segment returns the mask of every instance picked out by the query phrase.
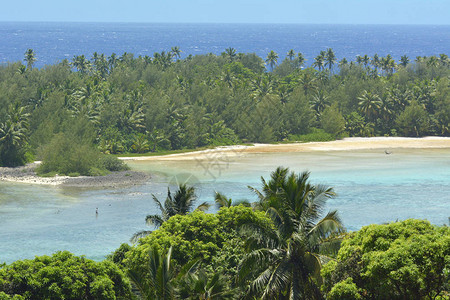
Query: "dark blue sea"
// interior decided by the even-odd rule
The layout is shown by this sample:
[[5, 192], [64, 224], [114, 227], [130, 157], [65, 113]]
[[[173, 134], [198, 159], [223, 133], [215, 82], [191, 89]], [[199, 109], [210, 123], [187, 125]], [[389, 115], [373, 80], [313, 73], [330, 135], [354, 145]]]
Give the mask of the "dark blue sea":
[[152, 56], [154, 52], [168, 51], [174, 46], [179, 46], [183, 52], [182, 56], [211, 53], [219, 54], [229, 47], [235, 48], [238, 52], [253, 53], [266, 58], [268, 51], [273, 50], [278, 53], [281, 61], [290, 49], [303, 53], [310, 64], [319, 52], [328, 48], [333, 48], [338, 59], [345, 57], [351, 61], [358, 55], [367, 54], [371, 56], [376, 53], [383, 56], [390, 54], [397, 60], [403, 55], [410, 57], [436, 55], [443, 53], [450, 54], [450, 26], [397, 25], [347, 25], [237, 24], [183, 24], [121, 23], [36, 23], [0, 22], [0, 64], [23, 60], [25, 50], [32, 47], [38, 58], [35, 66], [40, 67], [60, 61], [66, 58], [70, 60], [76, 55], [84, 54], [90, 57], [94, 51], [108, 55], [115, 53], [120, 55], [126, 52], [144, 56]]

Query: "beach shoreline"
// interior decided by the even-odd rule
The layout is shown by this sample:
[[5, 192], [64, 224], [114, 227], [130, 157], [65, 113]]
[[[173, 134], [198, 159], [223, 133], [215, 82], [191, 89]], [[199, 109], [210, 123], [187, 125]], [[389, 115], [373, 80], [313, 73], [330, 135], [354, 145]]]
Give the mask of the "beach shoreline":
[[150, 179], [150, 174], [134, 171], [128, 171], [112, 172], [104, 176], [80, 176], [76, 177], [62, 176], [57, 175], [53, 177], [41, 177], [36, 175], [35, 168], [40, 164], [37, 162], [13, 168], [0, 167], [0, 181], [15, 183], [32, 184], [65, 187], [92, 188], [113, 188], [127, 186], [139, 185]]
[[[284, 153], [336, 151], [383, 150], [387, 155], [399, 149], [450, 149], [450, 137], [432, 137], [416, 138], [394, 137], [373, 137], [371, 138], [347, 138], [340, 140], [325, 142], [293, 143], [281, 144], [263, 144], [222, 146], [211, 149], [181, 153], [157, 156], [120, 157], [121, 160], [138, 161], [146, 161], [209, 160], [217, 158], [218, 156], [230, 158], [237, 157], [247, 154], [268, 153]], [[108, 188], [114, 188], [124, 186], [128, 186], [139, 185], [149, 180], [151, 175], [147, 173], [135, 171], [129, 171], [113, 172], [105, 176], [86, 176], [72, 177], [66, 176], [44, 177], [37, 176], [34, 170], [40, 162], [36, 162], [20, 167], [12, 168], [0, 167], [0, 181], [7, 182], [29, 184], [34, 184], [64, 187], [97, 188], [95, 187]]]
[[169, 160], [181, 160], [204, 159], [211, 156], [219, 154], [230, 156], [235, 156], [250, 153], [287, 153], [304, 152], [327, 151], [341, 151], [372, 150], [377, 149], [384, 150], [388, 153], [395, 149], [450, 149], [450, 137], [428, 137], [418, 138], [396, 137], [373, 137], [367, 138], [353, 137], [335, 141], [321, 142], [297, 143], [275, 144], [261, 144], [229, 146], [223, 146], [205, 150], [165, 155], [157, 156], [123, 157], [119, 158], [123, 160], [148, 161]]

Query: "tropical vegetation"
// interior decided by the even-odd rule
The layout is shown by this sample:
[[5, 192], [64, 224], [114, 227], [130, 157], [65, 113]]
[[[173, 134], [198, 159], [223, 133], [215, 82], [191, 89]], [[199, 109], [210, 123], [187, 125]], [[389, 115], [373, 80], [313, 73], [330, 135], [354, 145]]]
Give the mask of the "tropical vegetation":
[[349, 136], [401, 136], [449, 135], [450, 109], [449, 87], [450, 63], [447, 55], [411, 58], [403, 56], [396, 62], [392, 56], [361, 55], [353, 59], [338, 59], [331, 48], [321, 51], [314, 61], [306, 62], [303, 54], [291, 49], [283, 61], [275, 51], [270, 51], [265, 59], [251, 53], [238, 53], [232, 46], [219, 55], [210, 54], [182, 57], [182, 49], [174, 47], [169, 51], [136, 57], [130, 53], [106, 55], [94, 52], [91, 56], [77, 55], [70, 59], [38, 69], [32, 67], [40, 57], [31, 48], [26, 51], [23, 61], [0, 66], [0, 162], [2, 166], [14, 166], [45, 157], [46, 150], [54, 143], [70, 143], [69, 139], [63, 140], [60, 136], [68, 136], [85, 148], [106, 154], [143, 153], [253, 142], [307, 141], [313, 139], [326, 140]]

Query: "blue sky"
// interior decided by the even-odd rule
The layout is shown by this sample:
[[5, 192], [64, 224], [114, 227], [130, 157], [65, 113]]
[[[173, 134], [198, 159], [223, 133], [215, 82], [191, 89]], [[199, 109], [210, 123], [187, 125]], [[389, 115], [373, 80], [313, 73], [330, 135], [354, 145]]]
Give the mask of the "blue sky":
[[166, 1], [146, 0], [11, 0], [2, 0], [0, 15], [0, 21], [59, 21], [82, 22], [145, 22], [212, 23], [301, 23], [326, 24], [450, 24], [450, 0], [277, 0], [229, 0], [225, 1], [211, 0], [172, 0]]

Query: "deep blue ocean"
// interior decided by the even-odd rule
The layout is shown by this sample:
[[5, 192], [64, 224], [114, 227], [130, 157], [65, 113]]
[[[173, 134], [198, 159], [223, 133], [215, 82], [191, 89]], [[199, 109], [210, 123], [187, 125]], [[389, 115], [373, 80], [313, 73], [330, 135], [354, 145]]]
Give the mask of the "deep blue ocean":
[[152, 56], [154, 52], [168, 51], [174, 46], [179, 46], [183, 52], [182, 56], [211, 53], [219, 54], [229, 47], [235, 48], [238, 52], [253, 53], [266, 58], [268, 51], [273, 50], [279, 54], [279, 63], [290, 49], [303, 53], [307, 59], [307, 64], [311, 64], [315, 56], [322, 50], [333, 48], [338, 59], [345, 57], [349, 60], [354, 60], [357, 55], [367, 54], [371, 56], [376, 53], [382, 56], [390, 54], [397, 60], [403, 55], [410, 57], [436, 55], [443, 53], [450, 54], [450, 26], [398, 25], [316, 25], [284, 24], [211, 24], [93, 23], [40, 23], [0, 22], [0, 64], [23, 60], [25, 49], [32, 48], [37, 56], [36, 66], [40, 67], [60, 61], [66, 58], [70, 60], [76, 55], [84, 54], [90, 57], [94, 51], [108, 55], [115, 53], [120, 55], [126, 52], [144, 56]]

